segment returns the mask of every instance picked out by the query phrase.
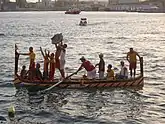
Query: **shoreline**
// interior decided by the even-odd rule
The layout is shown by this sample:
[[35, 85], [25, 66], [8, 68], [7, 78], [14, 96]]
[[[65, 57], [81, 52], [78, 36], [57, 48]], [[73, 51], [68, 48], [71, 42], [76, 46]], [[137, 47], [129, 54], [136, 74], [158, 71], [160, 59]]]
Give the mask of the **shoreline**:
[[[84, 10], [84, 12], [131, 12], [144, 13], [165, 13], [165, 10], [159, 11], [147, 11], [149, 10], [145, 11], [118, 11], [114, 10], [116, 11], [110, 10], [97, 11], [89, 10]], [[42, 10], [28, 9], [26, 10], [2, 10], [4, 11], [1, 10], [0, 12], [24, 12], [37, 11], [42, 11], [40, 12], [45, 11], [64, 11], [65, 13], [65, 10], [52, 10], [48, 9]]]

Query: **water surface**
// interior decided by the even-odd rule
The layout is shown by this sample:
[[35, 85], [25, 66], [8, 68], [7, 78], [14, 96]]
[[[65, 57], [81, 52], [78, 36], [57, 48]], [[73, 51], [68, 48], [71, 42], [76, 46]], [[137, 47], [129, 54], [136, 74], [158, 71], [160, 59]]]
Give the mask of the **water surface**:
[[[7, 118], [7, 110], [11, 104], [15, 106], [16, 112], [17, 123], [24, 124], [46, 123], [47, 124], [64, 124], [68, 123], [81, 124], [81, 123], [92, 124], [100, 123], [107, 124], [165, 124], [165, 99], [164, 101], [165, 95], [165, 80], [164, 76], [165, 70], [165, 59], [164, 55], [165, 51], [165, 14], [143, 13], [130, 13], [94, 12], [83, 12], [78, 15], [65, 15], [64, 12], [6, 12], [4, 13], [0, 13], [0, 33], [5, 34], [0, 36], [0, 48], [1, 52], [0, 57], [0, 112], [2, 116]], [[33, 46], [37, 56], [36, 61], [42, 64], [43, 59], [39, 50], [40, 45], [54, 53], [55, 49], [51, 43], [50, 39], [54, 34], [59, 32], [63, 33], [65, 40], [64, 40], [68, 45], [66, 59], [66, 71], [68, 75], [74, 72], [80, 65], [79, 57], [84, 56], [94, 64], [95, 64], [99, 61], [98, 54], [103, 52], [106, 65], [111, 64], [115, 67], [119, 68], [120, 61], [124, 60], [128, 66], [126, 59], [126, 54], [132, 46], [140, 55], [144, 57], [144, 68], [145, 84], [142, 90], [128, 89], [91, 89], [80, 90], [72, 89], [73, 90], [66, 89], [58, 90], [44, 96], [29, 95], [25, 89], [18, 91], [12, 85], [14, 65], [14, 44], [18, 43], [19, 51], [24, 52], [28, 51], [29, 46]], [[27, 57], [21, 55], [19, 63], [19, 71], [23, 64], [28, 65], [29, 61]], [[82, 17], [86, 17], [88, 20], [88, 25], [83, 27], [77, 25]], [[86, 72], [82, 71], [76, 76], [79, 77]], [[59, 72], [55, 73], [58, 77]]]

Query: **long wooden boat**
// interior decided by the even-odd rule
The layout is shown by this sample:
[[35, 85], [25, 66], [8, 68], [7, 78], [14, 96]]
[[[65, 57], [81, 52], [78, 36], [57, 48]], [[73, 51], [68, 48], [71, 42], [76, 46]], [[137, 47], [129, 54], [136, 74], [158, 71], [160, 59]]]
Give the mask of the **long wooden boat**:
[[[61, 88], [96, 88], [102, 88], [119, 87], [143, 87], [144, 83], [143, 72], [143, 59], [141, 56], [140, 61], [140, 75], [135, 78], [126, 79], [124, 80], [118, 79], [114, 80], [100, 79], [82, 79], [84, 78], [78, 79], [67, 79], [57, 85], [56, 87]], [[16, 50], [15, 51], [15, 73], [14, 86], [18, 89], [22, 87], [24, 87], [36, 90], [39, 89], [45, 89], [52, 86], [60, 81], [57, 79], [56, 79], [53, 81], [48, 81], [50, 80], [44, 81], [38, 81], [40, 80], [31, 81], [27, 79], [21, 79], [19, 75], [17, 74], [18, 68], [18, 60], [19, 56]]]

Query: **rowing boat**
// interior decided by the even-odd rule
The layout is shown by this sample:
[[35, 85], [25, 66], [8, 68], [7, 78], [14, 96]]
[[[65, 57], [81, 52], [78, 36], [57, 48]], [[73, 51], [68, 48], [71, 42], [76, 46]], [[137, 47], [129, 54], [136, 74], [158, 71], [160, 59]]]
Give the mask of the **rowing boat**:
[[[77, 78], [71, 78], [63, 80], [62, 82], [55, 86], [58, 88], [74, 88], [78, 89], [87, 88], [102, 88], [119, 87], [143, 87], [144, 83], [143, 70], [143, 57], [141, 57], [140, 60], [140, 74], [135, 78], [131, 78], [123, 80], [119, 79], [112, 80], [104, 79], [95, 79]], [[54, 81], [46, 80], [42, 81], [38, 80], [31, 81], [27, 79], [21, 79], [21, 77], [17, 74], [18, 70], [18, 62], [19, 54], [18, 56], [16, 49], [15, 52], [15, 71], [14, 86], [18, 89], [23, 87], [37, 90], [40, 89], [45, 89], [52, 86], [60, 81], [58, 79], [52, 80]]]
[[[95, 79], [82, 79], [84, 78], [76, 79], [67, 79], [63, 81], [63, 82], [56, 86], [56, 87], [61, 88], [77, 88], [75, 89], [84, 88], [102, 88], [119, 87], [142, 87], [144, 85], [143, 76], [138, 76], [138, 77], [130, 79], [124, 80], [111, 80], [103, 79], [105, 80]], [[14, 84], [17, 89], [24, 87], [32, 89], [34, 88], [41, 89], [45, 89], [57, 83], [58, 83], [59, 80], [49, 81], [38, 81], [40, 80], [30, 81], [25, 79], [21, 79], [18, 75], [16, 76], [15, 77]]]

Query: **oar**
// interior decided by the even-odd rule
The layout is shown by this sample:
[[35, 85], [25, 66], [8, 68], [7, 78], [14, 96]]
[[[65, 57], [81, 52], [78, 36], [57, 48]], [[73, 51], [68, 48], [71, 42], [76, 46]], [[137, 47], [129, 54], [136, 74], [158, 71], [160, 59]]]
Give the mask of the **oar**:
[[44, 93], [51, 90], [52, 89], [64, 81], [64, 80], [69, 78], [75, 74], [77, 74], [77, 71], [73, 73], [68, 76], [62, 80], [60, 81], [48, 88], [39, 92], [40, 93]]

